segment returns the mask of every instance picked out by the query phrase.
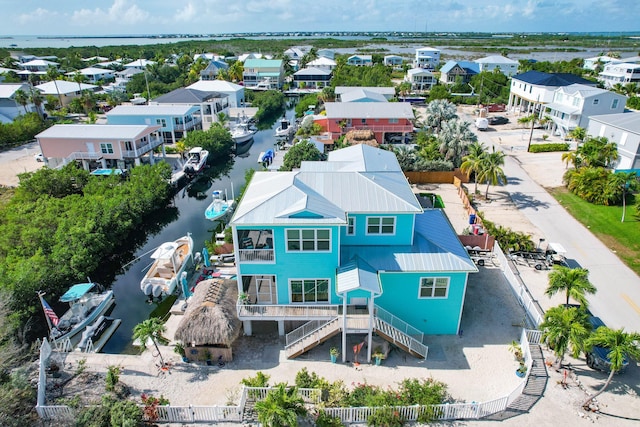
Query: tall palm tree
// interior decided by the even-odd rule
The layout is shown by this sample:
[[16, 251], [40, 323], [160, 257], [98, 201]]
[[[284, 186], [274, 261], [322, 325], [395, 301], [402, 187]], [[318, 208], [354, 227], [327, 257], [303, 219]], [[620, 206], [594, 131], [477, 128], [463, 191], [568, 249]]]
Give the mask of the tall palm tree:
[[574, 307], [566, 307], [561, 305], [550, 309], [545, 312], [544, 320], [539, 326], [543, 333], [542, 338], [553, 350], [558, 362], [558, 367], [562, 366], [562, 362], [567, 350], [571, 347], [573, 357], [576, 359], [585, 348], [585, 342], [589, 336], [591, 331], [591, 325], [585, 310]]
[[38, 90], [32, 87], [29, 93], [29, 98], [36, 108], [36, 110], [38, 114], [43, 119], [42, 104], [44, 100], [42, 93]]
[[235, 61], [229, 68], [228, 72], [231, 79], [234, 82], [242, 81], [243, 79], [243, 70], [244, 72], [243, 63], [240, 61]]
[[425, 109], [426, 120], [425, 118], [425, 125], [435, 129], [438, 134], [444, 122], [457, 117], [456, 105], [447, 100], [443, 99], [439, 99], [430, 102]]
[[21, 105], [24, 109], [25, 114], [27, 114], [27, 109], [26, 107], [29, 101], [29, 96], [26, 92], [21, 89], [19, 89], [14, 92], [14, 100], [17, 104]]
[[49, 80], [53, 82], [56, 89], [56, 92], [59, 99], [60, 105], [61, 107], [63, 104], [62, 100], [57, 83], [57, 79], [60, 77], [60, 73], [57, 68], [53, 66], [49, 66], [46, 72], [46, 76]]
[[610, 178], [607, 183], [607, 186], [611, 186], [613, 191], [618, 191], [616, 190], [622, 189], [622, 200], [623, 210], [621, 220], [623, 223], [625, 219], [626, 209], [626, 199], [627, 191], [631, 190], [632, 191], [637, 187], [636, 172], [618, 172], [611, 174]]
[[561, 159], [565, 165], [565, 169], [568, 169], [569, 164], [571, 163], [576, 170], [579, 167], [580, 163], [580, 158], [577, 153], [576, 151], [566, 151], [568, 152], [564, 152], [561, 156]]
[[577, 141], [578, 142], [582, 142], [585, 138], [587, 136], [586, 131], [584, 128], [577, 126], [569, 132], [567, 136]]
[[625, 357], [629, 357], [635, 360], [640, 360], [640, 334], [636, 333], [625, 333], [623, 329], [614, 330], [601, 325], [586, 342], [587, 346], [599, 346], [610, 350], [607, 356], [611, 365], [611, 369], [609, 375], [602, 388], [583, 403], [582, 407], [587, 407], [592, 400], [604, 392], [611, 382], [614, 374], [622, 369]]
[[269, 392], [264, 400], [256, 402], [255, 409], [258, 415], [258, 419], [261, 424], [266, 427], [293, 427], [298, 426], [298, 417], [306, 415], [307, 412], [305, 408], [303, 399], [299, 396], [296, 387], [289, 387], [284, 383], [280, 383], [274, 389]]
[[495, 147], [493, 147], [492, 152], [485, 154], [479, 167], [480, 169], [478, 180], [487, 183], [485, 198], [488, 199], [489, 185], [501, 185], [506, 183], [507, 179], [502, 168], [504, 161], [505, 154], [501, 151], [495, 151]]
[[486, 148], [483, 143], [478, 142], [474, 142], [467, 147], [468, 152], [467, 156], [463, 157], [463, 161], [460, 166], [460, 170], [467, 175], [467, 178], [470, 178], [471, 174], [474, 173], [474, 194], [477, 193], [478, 174], [480, 173], [482, 163], [486, 154]]
[[615, 83], [611, 88], [612, 91], [619, 94], [624, 94], [625, 92], [625, 86], [620, 83]]
[[133, 339], [141, 341], [142, 348], [146, 348], [146, 343], [151, 340], [160, 359], [161, 366], [164, 366], [164, 361], [157, 342], [166, 340], [161, 336], [166, 330], [165, 326], [158, 317], [152, 317], [152, 318], [145, 320], [134, 327], [133, 334]]
[[588, 278], [589, 270], [582, 268], [572, 268], [560, 265], [554, 265], [553, 270], [548, 275], [549, 284], [544, 293], [550, 297], [559, 292], [564, 291], [566, 295], [566, 300], [565, 305], [568, 306], [571, 297], [585, 307], [588, 305], [585, 294], [595, 294], [597, 290], [595, 286], [589, 282]]
[[455, 118], [442, 123], [442, 128], [439, 134], [440, 144], [439, 150], [446, 160], [451, 161], [455, 167], [459, 167], [461, 163], [463, 154], [465, 153], [469, 144], [477, 141], [477, 135], [469, 129], [470, 123], [468, 122], [459, 120]]
[[82, 93], [82, 87], [81, 85], [87, 81], [87, 77], [79, 71], [76, 71], [72, 77], [74, 82], [78, 83], [79, 93]]
[[537, 114], [536, 115], [535, 113], [528, 116], [522, 117], [518, 119], [518, 123], [525, 124], [529, 124], [530, 126], [530, 133], [527, 148], [527, 152], [529, 152], [532, 140], [533, 132], [536, 122], [537, 124], [540, 120]]
[[638, 93], [639, 89], [637, 83], [631, 82], [632, 83], [627, 83], [624, 87], [625, 94], [629, 97], [635, 96]]

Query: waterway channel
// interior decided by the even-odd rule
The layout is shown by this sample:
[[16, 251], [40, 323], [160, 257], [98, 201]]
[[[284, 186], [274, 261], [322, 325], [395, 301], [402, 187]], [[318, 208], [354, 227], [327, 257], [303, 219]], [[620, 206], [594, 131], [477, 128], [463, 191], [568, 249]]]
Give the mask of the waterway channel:
[[[241, 188], [245, 182], [245, 172], [251, 168], [259, 171], [262, 166], [256, 162], [261, 152], [274, 147], [276, 123], [272, 128], [259, 131], [254, 135], [253, 141], [238, 147], [238, 154], [234, 158], [231, 167], [225, 175], [215, 172], [224, 168], [219, 165], [213, 166], [195, 181], [179, 190], [174, 197], [173, 204], [178, 213], [176, 218], [170, 221], [155, 234], [148, 234], [146, 242], [134, 253], [134, 260], [126, 267], [126, 271], [118, 275], [112, 283], [116, 304], [110, 316], [122, 319], [122, 323], [103, 349], [104, 353], [118, 354], [123, 353], [132, 353], [138, 350], [132, 345], [132, 331], [137, 324], [147, 319], [152, 311], [158, 306], [157, 302], [149, 303], [140, 289], [140, 282], [151, 262], [150, 255], [153, 250], [164, 242], [172, 241], [190, 232], [194, 241], [194, 252], [201, 252], [205, 241], [211, 238], [213, 231], [218, 224], [205, 219], [204, 213], [211, 201], [212, 190], [223, 190], [231, 197], [233, 191], [237, 197]], [[286, 114], [289, 119], [293, 121], [295, 113], [290, 108]]]

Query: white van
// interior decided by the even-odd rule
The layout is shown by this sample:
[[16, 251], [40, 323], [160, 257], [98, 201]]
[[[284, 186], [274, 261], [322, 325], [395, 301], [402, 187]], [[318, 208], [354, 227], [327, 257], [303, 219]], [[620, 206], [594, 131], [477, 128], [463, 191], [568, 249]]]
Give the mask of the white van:
[[484, 117], [480, 117], [475, 120], [475, 125], [478, 130], [483, 131], [488, 129], [488, 119]]

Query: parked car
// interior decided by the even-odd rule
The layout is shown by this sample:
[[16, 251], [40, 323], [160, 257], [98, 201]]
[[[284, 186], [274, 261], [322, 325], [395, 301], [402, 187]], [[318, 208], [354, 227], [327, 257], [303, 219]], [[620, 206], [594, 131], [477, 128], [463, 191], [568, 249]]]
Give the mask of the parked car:
[[500, 125], [507, 124], [509, 121], [509, 119], [505, 117], [501, 116], [492, 116], [494, 117], [489, 117], [488, 120], [490, 125]]
[[44, 157], [42, 153], [41, 152], [39, 153], [34, 154], [34, 159], [38, 162], [44, 162]]
[[[593, 369], [609, 372], [610, 370], [611, 363], [608, 356], [610, 350], [606, 348], [595, 346], [593, 346], [590, 351], [586, 352], [586, 362], [589, 367]], [[596, 330], [600, 327], [605, 326], [604, 322], [598, 317], [593, 316], [587, 309], [587, 313], [594, 332]], [[622, 367], [619, 372], [620, 373], [625, 371], [629, 364], [629, 360], [625, 357]]]

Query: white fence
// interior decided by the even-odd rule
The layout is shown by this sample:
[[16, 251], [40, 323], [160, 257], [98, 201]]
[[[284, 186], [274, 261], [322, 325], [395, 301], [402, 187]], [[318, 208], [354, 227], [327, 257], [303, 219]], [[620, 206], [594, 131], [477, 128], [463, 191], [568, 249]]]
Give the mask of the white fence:
[[[423, 406], [422, 405], [392, 407], [406, 421], [417, 421], [420, 416], [426, 412], [433, 420], [479, 419], [504, 410], [511, 403], [519, 397], [525, 387], [533, 362], [529, 347], [529, 343], [540, 344], [541, 331], [523, 329], [520, 342], [525, 362], [528, 369], [524, 379], [509, 395], [485, 402], [457, 403]], [[192, 422], [242, 422], [244, 410], [247, 401], [262, 401], [273, 388], [269, 387], [243, 387], [242, 395], [238, 406], [158, 406], [158, 419], [152, 421], [181, 423]], [[40, 374], [38, 386], [38, 402], [36, 408], [38, 414], [42, 420], [65, 419], [73, 419], [74, 410], [67, 406], [57, 405], [47, 406], [44, 391], [46, 387], [46, 365], [51, 349], [45, 339], [40, 350]], [[380, 408], [372, 407], [350, 407], [346, 408], [319, 408], [327, 414], [340, 418], [343, 423], [363, 423]], [[307, 404], [318, 405], [321, 401], [322, 393], [320, 389], [298, 388], [298, 394]]]
[[539, 304], [535, 301], [525, 285], [512, 269], [508, 259], [507, 258], [497, 242], [494, 244], [494, 253], [497, 257], [503, 272], [503, 273], [519, 303], [525, 310], [530, 321], [533, 327], [538, 327], [543, 320], [544, 313]]

